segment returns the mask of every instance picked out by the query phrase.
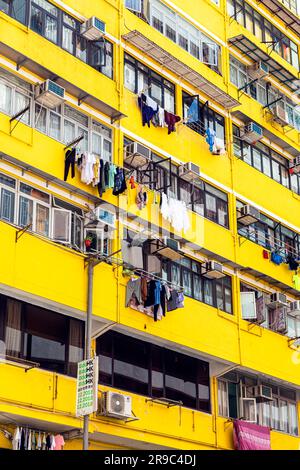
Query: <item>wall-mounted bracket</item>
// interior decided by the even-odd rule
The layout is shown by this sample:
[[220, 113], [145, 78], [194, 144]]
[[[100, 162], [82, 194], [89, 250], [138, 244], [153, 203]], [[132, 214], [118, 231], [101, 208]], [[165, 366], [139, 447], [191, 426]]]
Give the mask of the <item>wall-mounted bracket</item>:
[[146, 403], [150, 402], [158, 404], [165, 406], [167, 406], [167, 408], [178, 406], [183, 406], [183, 402], [181, 401], [173, 400], [162, 397], [160, 398], [150, 398], [145, 400]]
[[64, 150], [66, 150], [71, 147], [75, 147], [78, 143], [84, 139], [84, 136], [82, 135], [78, 137], [69, 143], [64, 147]]
[[[22, 117], [26, 112], [30, 110], [30, 105], [28, 105], [22, 110], [17, 113], [10, 118], [10, 136], [14, 130], [19, 123]], [[11, 127], [11, 123], [14, 121], [16, 121], [16, 122], [12, 129]]]
[[25, 232], [27, 232], [32, 225], [32, 223], [29, 224], [22, 228], [18, 230], [17, 231], [15, 237], [15, 243], [19, 242], [18, 241], [22, 236]]

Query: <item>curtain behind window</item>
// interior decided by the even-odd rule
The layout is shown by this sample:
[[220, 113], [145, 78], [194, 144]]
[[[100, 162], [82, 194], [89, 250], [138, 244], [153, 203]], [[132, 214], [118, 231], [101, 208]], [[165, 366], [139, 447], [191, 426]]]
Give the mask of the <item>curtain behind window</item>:
[[19, 357], [21, 350], [21, 314], [22, 304], [19, 302], [8, 298], [7, 303], [7, 318], [5, 339], [6, 349], [6, 355], [8, 356]]

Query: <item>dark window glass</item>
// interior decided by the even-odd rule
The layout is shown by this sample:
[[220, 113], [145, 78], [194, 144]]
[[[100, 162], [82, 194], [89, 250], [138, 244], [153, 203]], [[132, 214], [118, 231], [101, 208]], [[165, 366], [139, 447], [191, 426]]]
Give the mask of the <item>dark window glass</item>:
[[44, 309], [30, 305], [26, 305], [25, 322], [24, 349], [24, 355], [30, 360], [40, 363], [42, 368], [52, 370], [61, 373], [65, 373], [66, 353], [66, 343], [68, 335], [68, 319], [58, 314], [51, 312], [50, 316]]
[[197, 388], [197, 360], [175, 352], [167, 350], [165, 350], [165, 378], [166, 396], [173, 400], [182, 401], [184, 405], [192, 408], [196, 408]]
[[161, 348], [154, 345], [152, 347], [151, 362], [152, 360], [151, 373], [151, 378], [152, 396], [157, 398], [164, 397], [164, 364], [162, 352]]
[[229, 416], [232, 418], [238, 418], [238, 401], [237, 384], [232, 383], [228, 381], [228, 391], [229, 411]]
[[205, 362], [177, 352], [167, 349], [115, 332], [108, 332], [98, 338], [96, 345], [100, 369], [99, 379], [101, 383], [135, 393], [158, 398], [165, 398], [177, 401], [182, 401], [184, 406], [207, 412], [210, 412], [209, 365]]
[[114, 343], [114, 385], [116, 388], [120, 388], [144, 395], [148, 395], [149, 371], [149, 367], [148, 360], [149, 356], [148, 351], [147, 344], [137, 340], [131, 339], [128, 342], [126, 335], [118, 335], [118, 339]]
[[113, 360], [113, 336], [112, 332], [109, 332], [100, 336], [97, 340], [97, 354], [99, 357], [99, 369], [100, 379], [101, 383], [108, 385], [112, 385], [113, 367], [112, 368]]
[[1, 312], [5, 311], [5, 317], [4, 334], [6, 346], [6, 354], [11, 357], [14, 357], [39, 363], [41, 368], [59, 373], [76, 376], [77, 370], [77, 363], [83, 359], [84, 326], [84, 322], [26, 303], [2, 296], [0, 300], [0, 318]]

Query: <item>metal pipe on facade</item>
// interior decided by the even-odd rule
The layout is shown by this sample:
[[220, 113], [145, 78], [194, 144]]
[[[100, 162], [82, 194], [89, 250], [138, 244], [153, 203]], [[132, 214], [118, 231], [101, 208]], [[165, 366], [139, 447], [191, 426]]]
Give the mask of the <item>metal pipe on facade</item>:
[[[94, 263], [94, 259], [88, 259], [88, 284], [87, 307], [87, 313], [85, 335], [85, 360], [90, 359], [91, 357], [91, 349], [92, 323], [93, 289]], [[89, 450], [89, 415], [84, 415], [83, 438], [83, 450]]]

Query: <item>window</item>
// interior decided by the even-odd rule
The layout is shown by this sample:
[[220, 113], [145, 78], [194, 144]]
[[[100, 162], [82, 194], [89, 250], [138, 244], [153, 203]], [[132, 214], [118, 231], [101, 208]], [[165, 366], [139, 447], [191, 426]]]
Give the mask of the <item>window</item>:
[[[251, 377], [228, 373], [218, 380], [218, 409], [219, 415], [235, 419], [241, 417], [248, 421], [255, 422], [260, 425], [266, 426], [298, 437], [298, 423], [296, 394], [292, 389], [287, 390], [277, 386], [272, 383], [262, 383]], [[248, 400], [244, 398], [247, 386], [254, 386], [260, 384], [272, 388], [272, 400], [263, 402], [252, 398]]]
[[54, 109], [50, 109], [35, 102], [33, 103], [33, 97], [29, 90], [29, 86], [24, 80], [18, 80], [11, 74], [0, 69], [0, 111], [4, 112], [11, 115], [23, 110], [28, 106], [33, 107], [33, 117], [28, 110], [22, 117], [22, 122], [35, 128], [41, 132], [63, 143], [67, 144], [79, 136], [85, 137], [80, 143], [79, 147], [81, 151], [89, 151], [100, 156], [107, 161], [111, 161], [112, 155], [112, 130], [106, 126], [66, 104], [61, 105]]
[[[221, 49], [219, 45], [196, 28], [190, 23], [162, 3], [158, 0], [150, 0], [150, 24], [161, 33], [176, 43], [186, 51], [218, 73], [221, 73]], [[215, 3], [218, 4], [218, 0], [211, 0]]]
[[14, 179], [0, 173], [0, 219], [10, 223], [14, 223], [15, 213], [15, 194], [14, 189], [16, 186], [16, 182]]
[[125, 53], [125, 67], [124, 71], [125, 79], [125, 87], [134, 93], [139, 94], [143, 91], [153, 99], [163, 108], [172, 113], [175, 113], [175, 85], [153, 71], [132, 57]]
[[192, 96], [183, 91], [182, 96], [183, 116], [186, 121], [186, 125], [196, 132], [204, 136], [207, 128], [213, 129], [216, 133], [217, 137], [225, 142], [225, 121], [224, 117], [220, 115], [211, 109], [209, 107], [207, 103], [200, 103], [198, 95]]
[[206, 278], [201, 275], [201, 264], [186, 257], [177, 262], [175, 262], [163, 258], [161, 267], [163, 275], [162, 277], [177, 286], [182, 287], [185, 295], [205, 303], [228, 313], [232, 314], [232, 294], [231, 277], [229, 276], [216, 280], [211, 280]]
[[[3, 174], [0, 174], [0, 219], [10, 223], [25, 227], [30, 224], [30, 230], [46, 237], [51, 238], [57, 242], [67, 244], [77, 250], [82, 250], [83, 246], [83, 212], [80, 208], [51, 196], [35, 188], [14, 179]], [[102, 242], [104, 253], [109, 246], [108, 242], [103, 234]]]
[[256, 144], [249, 144], [240, 139], [240, 130], [237, 126], [233, 125], [233, 147], [235, 156], [242, 159], [247, 163], [277, 182], [297, 193], [300, 194], [300, 176], [295, 174], [290, 176], [289, 172], [289, 161], [273, 150], [260, 142]]
[[113, 44], [105, 39], [98, 44], [81, 37], [80, 32], [81, 24], [80, 22], [46, 0], [0, 0], [0, 9], [12, 17], [24, 24], [29, 26], [32, 30], [54, 43], [110, 78], [113, 78]]
[[[162, 159], [152, 152], [151, 158], [152, 164], [150, 163], [146, 176], [144, 171], [147, 165], [143, 168], [138, 168], [135, 172], [135, 178], [137, 182], [148, 186], [154, 190], [163, 192], [168, 195], [177, 199], [182, 200], [186, 203], [187, 207], [198, 214], [226, 228], [229, 228], [228, 205], [228, 198], [227, 194], [208, 184], [203, 181], [196, 181], [192, 184], [180, 178], [178, 172], [178, 167], [173, 164], [169, 166], [165, 161], [155, 165], [153, 163]], [[129, 164], [125, 163], [125, 168], [134, 170]], [[152, 179], [153, 173], [155, 176], [154, 182], [148, 182]]]
[[204, 361], [164, 348], [115, 332], [109, 331], [96, 340], [96, 350], [99, 357], [99, 381], [104, 384], [127, 391], [156, 398], [164, 397], [171, 400], [182, 401], [184, 406], [190, 408], [210, 413], [209, 365]]
[[125, 0], [125, 7], [135, 12], [142, 13], [142, 0]]
[[6, 349], [6, 355], [12, 358], [14, 357], [39, 363], [41, 368], [55, 372], [72, 376], [76, 376], [77, 370], [77, 363], [83, 359], [84, 327], [84, 322], [23, 302], [12, 299], [1, 295], [0, 323], [4, 321], [4, 333]]
[[275, 51], [298, 70], [299, 69], [298, 46], [255, 10], [247, 3], [243, 0], [227, 0], [227, 4], [228, 14], [249, 31], [262, 41], [273, 42]]

